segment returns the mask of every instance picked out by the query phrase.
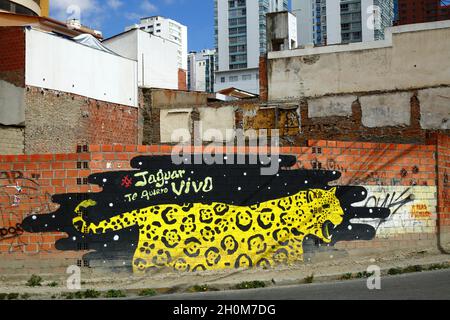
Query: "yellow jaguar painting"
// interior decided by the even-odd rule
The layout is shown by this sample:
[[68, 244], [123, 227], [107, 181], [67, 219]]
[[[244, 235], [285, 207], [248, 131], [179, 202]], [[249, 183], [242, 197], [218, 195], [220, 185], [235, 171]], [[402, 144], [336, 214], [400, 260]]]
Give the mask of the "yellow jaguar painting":
[[344, 213], [339, 200], [336, 196], [336, 187], [330, 190], [314, 189], [302, 191], [294, 195], [249, 206], [237, 206], [221, 203], [194, 203], [182, 205], [167, 204], [150, 206], [146, 208], [120, 214], [97, 224], [86, 222], [85, 209], [97, 206], [94, 200], [87, 200], [80, 203], [75, 210], [76, 216], [73, 220], [73, 224], [77, 230], [85, 234], [103, 234], [110, 233], [134, 226], [139, 225], [139, 242], [133, 258], [133, 271], [139, 274], [158, 268], [168, 267], [181, 272], [191, 272], [235, 268], [268, 267], [280, 264], [290, 264], [303, 259], [303, 239], [309, 235], [314, 235], [326, 243], [331, 243], [330, 228], [341, 225]]

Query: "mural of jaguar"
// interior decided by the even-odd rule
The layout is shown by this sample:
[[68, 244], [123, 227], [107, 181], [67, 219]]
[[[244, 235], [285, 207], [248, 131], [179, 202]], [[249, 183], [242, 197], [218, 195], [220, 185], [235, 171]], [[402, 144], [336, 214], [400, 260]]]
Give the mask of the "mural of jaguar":
[[85, 209], [96, 205], [95, 201], [89, 200], [83, 201], [75, 210], [77, 216], [72, 220], [76, 229], [85, 234], [95, 234], [113, 232], [139, 224], [139, 242], [133, 258], [133, 271], [138, 274], [150, 269], [167, 266], [178, 271], [191, 271], [224, 269], [229, 268], [267, 267], [282, 263], [289, 264], [303, 259], [303, 241], [306, 235], [314, 235], [326, 243], [331, 243], [331, 237], [329, 228], [338, 226], [343, 220], [343, 211], [339, 201], [335, 196], [336, 188], [329, 190], [314, 189], [300, 192], [291, 196], [246, 207], [228, 205], [223, 203], [174, 205], [159, 205], [120, 214], [97, 224], [87, 223], [84, 217]]
[[361, 186], [337, 185], [342, 173], [337, 171], [317, 170], [307, 170], [296, 167], [297, 157], [288, 155], [279, 155], [280, 170], [274, 175], [261, 175], [261, 169], [269, 164], [265, 161], [252, 162], [251, 156], [245, 155], [243, 164], [232, 162], [234, 154], [225, 155], [222, 163], [198, 163], [194, 161], [197, 155], [193, 154], [183, 164], [174, 164], [170, 156], [137, 156], [131, 160], [131, 169], [93, 173], [88, 178], [88, 183], [100, 187], [100, 192], [70, 193], [52, 195], [52, 201], [60, 206], [55, 212], [29, 215], [21, 225], [26, 232], [37, 233], [56, 232], [66, 234], [54, 243], [57, 250], [84, 252], [82, 263], [92, 267], [127, 268], [132, 272], [140, 274], [150, 274], [164, 270], [175, 272], [195, 272], [247, 268], [271, 268], [283, 264], [290, 265], [306, 259], [317, 250], [335, 250], [334, 245], [339, 241], [372, 240], [376, 235], [376, 228], [360, 219], [383, 219], [390, 215], [390, 209], [377, 207], [362, 207], [355, 205], [368, 198], [368, 190]]

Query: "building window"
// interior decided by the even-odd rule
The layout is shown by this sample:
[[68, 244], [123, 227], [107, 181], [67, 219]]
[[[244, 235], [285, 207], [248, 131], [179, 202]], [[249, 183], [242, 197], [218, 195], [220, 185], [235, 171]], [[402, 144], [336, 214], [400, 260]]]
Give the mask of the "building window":
[[226, 82], [226, 78], [225, 77], [221, 77], [221, 83], [225, 83]]
[[252, 79], [252, 75], [250, 74], [248, 75], [244, 75], [242, 76], [242, 80], [247, 81]]
[[237, 76], [230, 76], [229, 79], [230, 82], [237, 82], [239, 79], [239, 77]]

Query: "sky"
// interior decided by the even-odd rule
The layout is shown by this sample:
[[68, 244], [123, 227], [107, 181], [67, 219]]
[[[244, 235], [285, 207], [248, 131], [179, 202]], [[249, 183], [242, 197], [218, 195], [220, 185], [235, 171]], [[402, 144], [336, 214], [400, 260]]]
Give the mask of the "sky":
[[170, 18], [188, 26], [188, 46], [189, 51], [199, 51], [203, 49], [214, 49], [214, 0], [50, 0], [51, 6], [51, 17], [64, 21], [70, 18], [79, 18], [83, 24], [90, 27], [103, 32], [103, 36], [107, 38], [124, 31], [125, 27], [138, 23], [140, 18], [155, 15], [160, 15]]
[[51, 17], [64, 21], [70, 18], [80, 18], [82, 24], [103, 32], [103, 36], [107, 38], [124, 31], [125, 27], [139, 22], [139, 18], [155, 15], [161, 15], [170, 18], [188, 26], [188, 43], [189, 51], [198, 51], [204, 49], [214, 49], [214, 0], [50, 0], [51, 4]]

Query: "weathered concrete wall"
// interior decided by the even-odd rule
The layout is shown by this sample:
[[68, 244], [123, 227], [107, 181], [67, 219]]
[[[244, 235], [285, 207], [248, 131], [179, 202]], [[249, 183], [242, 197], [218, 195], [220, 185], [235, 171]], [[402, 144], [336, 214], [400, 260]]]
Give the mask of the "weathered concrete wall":
[[199, 108], [200, 120], [202, 128], [202, 133], [203, 141], [232, 141], [234, 137], [233, 131], [235, 128], [235, 111], [233, 106], [226, 106], [219, 108]]
[[444, 88], [435, 88], [424, 90], [419, 91], [418, 98], [420, 102], [421, 108], [421, 124], [422, 128], [427, 129], [435, 129], [450, 130], [450, 87], [446, 87]]
[[24, 88], [18, 87], [8, 82], [0, 80], [0, 124], [5, 125], [24, 125], [25, 119], [25, 115], [24, 96], [25, 92]]
[[[329, 94], [352, 94], [361, 92], [401, 90], [431, 87], [450, 84], [450, 65], [446, 63], [450, 49], [450, 21], [397, 27], [389, 30], [387, 40], [368, 43], [274, 52], [268, 53], [269, 100], [288, 100], [305, 97], [318, 97]], [[393, 33], [391, 38], [389, 32]]]
[[352, 104], [357, 100], [357, 96], [347, 95], [345, 96], [340, 96], [328, 97], [313, 99], [308, 100], [308, 105], [309, 107], [308, 112], [308, 116], [311, 118], [321, 117], [338, 116], [352, 116]]
[[0, 154], [23, 154], [25, 146], [24, 145], [24, 128], [20, 127], [6, 126], [0, 126]]
[[174, 90], [154, 89], [142, 89], [144, 93], [151, 94], [151, 108], [181, 108], [193, 106], [199, 106], [206, 105], [207, 101], [207, 94], [205, 93], [198, 92], [178, 91]]
[[[165, 109], [160, 110], [160, 137], [161, 143], [175, 143], [185, 141], [185, 137], [189, 136], [192, 129], [191, 112], [192, 114], [193, 109], [174, 109], [173, 110]], [[175, 133], [179, 138], [180, 136], [181, 141], [173, 141], [172, 137]], [[187, 141], [189, 142], [192, 141], [188, 138]]]
[[362, 124], [366, 127], [370, 128], [394, 126], [409, 126], [411, 123], [411, 105], [410, 107], [411, 94], [407, 93], [399, 93], [378, 95], [364, 96], [360, 97], [361, 108], [362, 112]]

